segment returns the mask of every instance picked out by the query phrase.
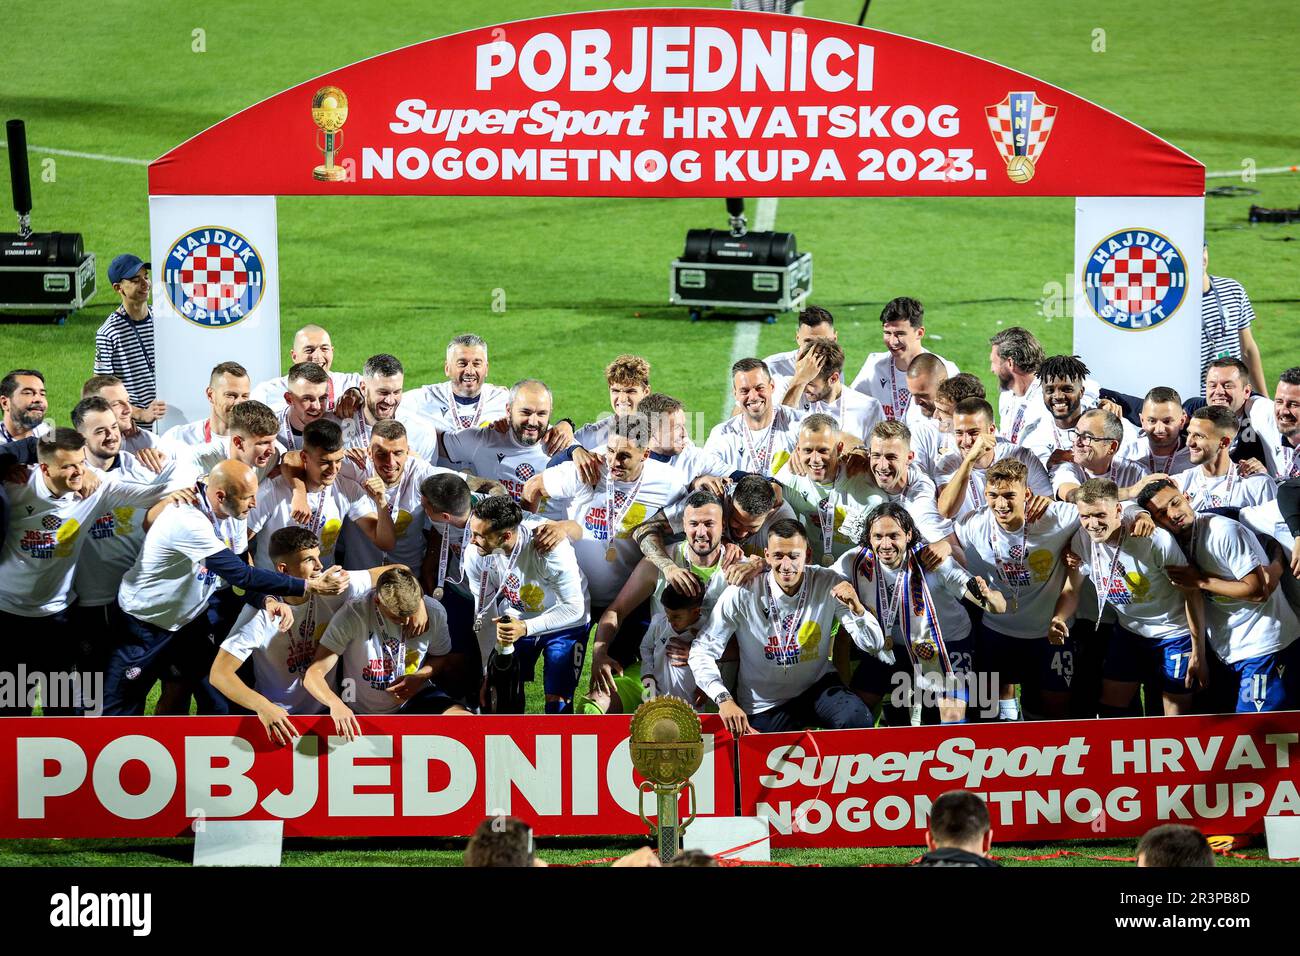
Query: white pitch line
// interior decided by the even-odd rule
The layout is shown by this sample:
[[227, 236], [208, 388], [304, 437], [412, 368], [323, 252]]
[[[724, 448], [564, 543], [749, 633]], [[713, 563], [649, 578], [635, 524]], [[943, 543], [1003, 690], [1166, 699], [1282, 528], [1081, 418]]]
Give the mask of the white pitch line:
[[[144, 166], [148, 166], [152, 161], [132, 158], [122, 157], [29, 145], [28, 152], [115, 163]], [[9, 148], [6, 141], [0, 140], [0, 148]]]
[[[1290, 165], [1292, 166], [1272, 167], [1250, 171], [1255, 175], [1279, 174], [1300, 172], [1300, 165]], [[1206, 178], [1238, 178], [1243, 176], [1248, 170], [1242, 169], [1237, 170], [1206, 172]]]
[[[761, 324], [756, 321], [739, 320], [735, 326], [731, 356], [728, 367], [743, 358], [756, 356]], [[759, 198], [757, 202], [753, 231], [771, 231], [774, 227], [778, 202], [777, 198]], [[729, 418], [734, 404], [734, 397], [730, 388], [725, 390], [722, 405], [722, 418]]]
[[[729, 375], [731, 365], [743, 358], [756, 356], [761, 324], [758, 320], [738, 320], [735, 325], [731, 353], [727, 368]], [[731, 417], [731, 411], [735, 401], [732, 391], [729, 387], [724, 393], [721, 415], [724, 420]]]

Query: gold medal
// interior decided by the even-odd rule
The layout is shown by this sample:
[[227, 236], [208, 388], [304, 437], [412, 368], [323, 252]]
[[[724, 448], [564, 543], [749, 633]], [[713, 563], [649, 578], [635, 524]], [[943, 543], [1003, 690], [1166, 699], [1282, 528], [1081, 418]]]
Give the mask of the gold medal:
[[821, 561], [822, 566], [832, 566], [834, 559], [834, 555], [827, 553], [822, 556]]
[[608, 562], [615, 562], [617, 559], [617, 554], [616, 549], [612, 544], [606, 549], [605, 557]]
[[434, 588], [433, 595], [434, 599], [440, 601], [442, 600], [444, 594], [444, 590], [441, 586]]

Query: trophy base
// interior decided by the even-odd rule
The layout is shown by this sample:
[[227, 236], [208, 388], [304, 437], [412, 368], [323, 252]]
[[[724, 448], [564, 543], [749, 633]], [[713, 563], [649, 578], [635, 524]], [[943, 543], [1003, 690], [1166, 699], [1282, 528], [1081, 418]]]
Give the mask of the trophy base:
[[344, 181], [348, 176], [345, 168], [337, 166], [329, 166], [321, 165], [314, 168], [312, 175], [314, 180], [335, 182]]

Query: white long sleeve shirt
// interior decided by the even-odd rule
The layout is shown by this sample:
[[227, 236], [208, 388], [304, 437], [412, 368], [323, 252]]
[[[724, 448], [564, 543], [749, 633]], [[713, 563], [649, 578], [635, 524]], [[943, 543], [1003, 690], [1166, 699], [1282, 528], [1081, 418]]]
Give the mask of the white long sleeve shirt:
[[806, 567], [802, 589], [793, 596], [785, 595], [770, 572], [744, 586], [728, 586], [714, 607], [707, 626], [692, 644], [688, 659], [697, 684], [711, 700], [726, 689], [717, 663], [732, 635], [736, 635], [740, 658], [737, 703], [749, 715], [761, 713], [800, 695], [832, 671], [830, 633], [837, 617], [855, 644], [865, 652], [893, 661], [891, 652], [884, 651], [884, 634], [873, 615], [854, 615], [831, 597], [831, 591], [842, 579], [830, 568]]
[[590, 604], [586, 581], [571, 543], [565, 539], [550, 551], [541, 554], [535, 547], [534, 532], [543, 519], [526, 517], [518, 530], [520, 544], [512, 567], [509, 553], [496, 552], [486, 555], [471, 543], [464, 554], [466, 580], [480, 612], [480, 643], [485, 660], [495, 638], [490, 621], [510, 609], [522, 620], [526, 621], [529, 635], [541, 635], [574, 627], [590, 621]]

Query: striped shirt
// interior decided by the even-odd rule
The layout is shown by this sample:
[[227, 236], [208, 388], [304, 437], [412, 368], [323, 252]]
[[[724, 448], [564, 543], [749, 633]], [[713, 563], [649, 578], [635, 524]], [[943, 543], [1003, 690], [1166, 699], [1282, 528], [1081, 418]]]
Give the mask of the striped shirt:
[[[146, 320], [139, 322], [131, 320], [124, 307], [119, 306], [106, 319], [96, 333], [94, 363], [93, 370], [95, 374], [113, 374], [123, 381], [131, 405], [138, 408], [146, 407], [156, 399], [155, 351], [153, 317], [151, 309]], [[141, 423], [140, 428], [152, 430], [152, 425]]]
[[1206, 376], [1210, 362], [1218, 358], [1230, 357], [1242, 360], [1241, 331], [1250, 327], [1255, 317], [1251, 304], [1241, 284], [1231, 278], [1210, 276], [1210, 290], [1202, 296], [1201, 366], [1200, 385], [1203, 395]]

